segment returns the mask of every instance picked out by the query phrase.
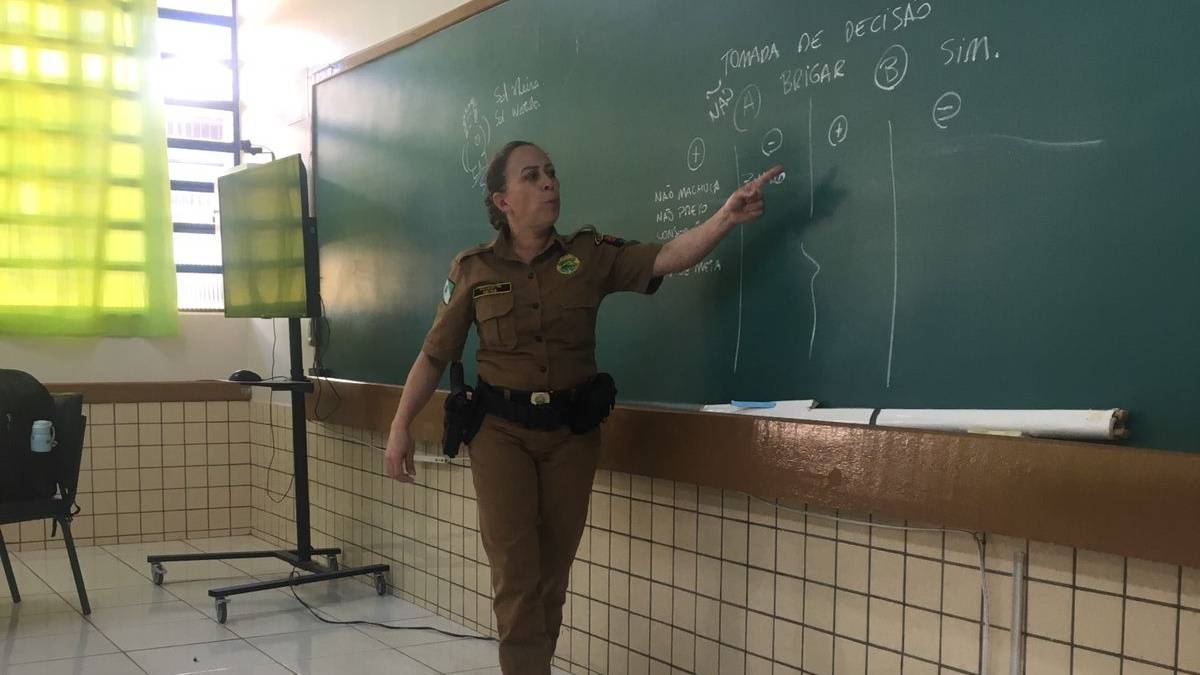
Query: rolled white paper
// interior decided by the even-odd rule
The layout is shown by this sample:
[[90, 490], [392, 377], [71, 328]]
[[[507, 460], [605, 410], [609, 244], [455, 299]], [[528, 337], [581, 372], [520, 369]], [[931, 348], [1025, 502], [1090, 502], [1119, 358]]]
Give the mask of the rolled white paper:
[[882, 409], [875, 422], [881, 426], [959, 431], [978, 430], [1017, 431], [1025, 435], [1056, 438], [1085, 439], [1115, 439], [1117, 435], [1119, 410], [974, 410]]
[[730, 405], [704, 405], [701, 411], [809, 421], [867, 424], [879, 426], [963, 432], [996, 432], [1053, 438], [1101, 440], [1112, 440], [1120, 437], [1122, 412], [1118, 409], [1096, 410], [994, 410], [958, 409], [893, 409], [804, 407], [812, 401], [788, 401], [779, 403], [773, 408], [740, 408]]

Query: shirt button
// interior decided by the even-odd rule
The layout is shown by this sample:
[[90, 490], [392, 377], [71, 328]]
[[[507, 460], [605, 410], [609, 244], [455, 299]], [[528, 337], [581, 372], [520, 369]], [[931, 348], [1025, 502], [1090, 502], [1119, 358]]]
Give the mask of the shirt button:
[[540, 305], [541, 304], [536, 302], [532, 304], [533, 309], [539, 309]]
[[548, 370], [546, 366], [542, 366], [539, 368], [540, 372], [544, 373]]

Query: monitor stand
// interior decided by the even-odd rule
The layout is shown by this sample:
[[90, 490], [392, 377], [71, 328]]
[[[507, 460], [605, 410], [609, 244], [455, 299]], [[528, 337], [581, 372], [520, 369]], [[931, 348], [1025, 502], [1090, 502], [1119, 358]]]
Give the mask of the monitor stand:
[[[250, 583], [233, 586], [210, 589], [207, 594], [214, 599], [218, 623], [226, 623], [229, 596], [320, 582], [362, 575], [373, 575], [376, 593], [387, 595], [389, 566], [380, 564], [340, 569], [336, 559], [342, 550], [338, 548], [314, 549], [311, 544], [305, 405], [305, 394], [314, 391], [314, 384], [303, 375], [300, 319], [288, 318], [291, 367], [289, 381], [238, 382], [243, 385], [268, 387], [273, 391], [291, 391], [295, 497], [296, 537], [297, 547], [293, 549], [219, 552], [187, 554], [151, 555], [146, 558], [151, 567], [153, 583], [161, 586], [166, 572], [163, 563], [188, 561], [273, 558], [286, 562], [308, 573], [283, 579]], [[326, 564], [314, 560], [314, 556], [325, 556]]]

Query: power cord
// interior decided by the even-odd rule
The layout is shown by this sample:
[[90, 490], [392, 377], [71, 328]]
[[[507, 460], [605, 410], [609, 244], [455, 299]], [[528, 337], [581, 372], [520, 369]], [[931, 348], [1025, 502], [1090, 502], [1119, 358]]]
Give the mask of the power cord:
[[[318, 321], [318, 333], [314, 353], [314, 370], [318, 373], [324, 373], [323, 352], [331, 340], [332, 334], [332, 328], [326, 317], [326, 309], [322, 295], [318, 294], [321, 317]], [[320, 411], [320, 407], [325, 386], [318, 387], [314, 403], [314, 416], [317, 421], [324, 422], [331, 418], [340, 409], [342, 398], [332, 380], [327, 378], [324, 382], [330, 389], [336, 400], [332, 409], [323, 415]], [[323, 329], [324, 336], [320, 335]]]
[[393, 630], [428, 630], [450, 637], [475, 639], [483, 641], [496, 641], [492, 637], [477, 635], [455, 633], [431, 626], [394, 626], [383, 623], [363, 620], [342, 620], [330, 619], [323, 616], [317, 610], [298, 595], [295, 580], [299, 576], [300, 570], [293, 563], [293, 570], [289, 576], [290, 583], [289, 588], [297, 601], [307, 609], [316, 618], [325, 623], [335, 625], [368, 625]]
[[[274, 426], [273, 422], [274, 390], [268, 390], [270, 402], [268, 420], [268, 441], [272, 452], [272, 456], [267, 468], [265, 491], [269, 500], [276, 504], [281, 504], [288, 498], [294, 486], [295, 474], [290, 477], [288, 487], [282, 494], [273, 492], [269, 486], [271, 472], [278, 450], [274, 442]], [[276, 319], [270, 319], [272, 327], [271, 374], [269, 380], [276, 379], [275, 371], [276, 363], [277, 331]], [[271, 494], [280, 494], [280, 499], [275, 499]]]
[[246, 139], [242, 139], [239, 148], [243, 154], [256, 155], [265, 152], [270, 155], [272, 162], [276, 159], [275, 154], [271, 149], [264, 146], [257, 146], [252, 144], [250, 140]]

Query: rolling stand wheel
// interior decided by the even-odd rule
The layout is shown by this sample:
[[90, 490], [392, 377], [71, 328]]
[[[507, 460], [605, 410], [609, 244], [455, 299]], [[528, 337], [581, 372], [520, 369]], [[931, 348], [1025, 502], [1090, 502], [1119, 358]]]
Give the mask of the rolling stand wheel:
[[216, 617], [219, 624], [225, 624], [227, 619], [227, 614], [228, 600], [225, 598], [219, 598], [215, 600]]
[[160, 563], [154, 563], [151, 565], [152, 581], [156, 586], [162, 586], [166, 571], [164, 566]]
[[339, 567], [337, 556], [332, 554], [326, 556], [326, 563], [329, 571], [337, 571]]
[[384, 573], [380, 572], [373, 575], [376, 593], [381, 596], [386, 595], [388, 591], [388, 586], [386, 576]]

